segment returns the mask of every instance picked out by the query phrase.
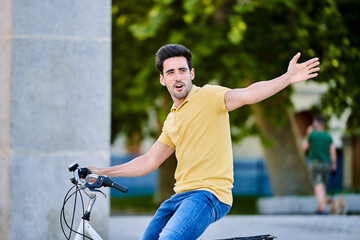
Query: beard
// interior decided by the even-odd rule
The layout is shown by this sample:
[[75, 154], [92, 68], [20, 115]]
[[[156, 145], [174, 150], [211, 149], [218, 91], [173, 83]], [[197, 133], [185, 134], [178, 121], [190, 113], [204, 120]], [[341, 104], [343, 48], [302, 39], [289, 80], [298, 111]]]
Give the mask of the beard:
[[[172, 90], [172, 95], [177, 99], [182, 99], [186, 98], [186, 97], [190, 91], [192, 87], [192, 82], [191, 82], [187, 85], [183, 82], [181, 81], [176, 83], [171, 87], [173, 87]], [[183, 85], [183, 89], [180, 91], [177, 90], [176, 86], [177, 84], [181, 84]]]

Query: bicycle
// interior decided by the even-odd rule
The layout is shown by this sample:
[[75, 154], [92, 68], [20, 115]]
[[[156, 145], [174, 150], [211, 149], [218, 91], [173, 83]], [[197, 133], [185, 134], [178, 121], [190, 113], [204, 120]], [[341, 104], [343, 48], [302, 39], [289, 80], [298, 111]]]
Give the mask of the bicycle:
[[[124, 193], [127, 193], [128, 188], [115, 182], [110, 177], [91, 174], [88, 168], [80, 168], [78, 163], [71, 163], [67, 169], [75, 175], [70, 180], [73, 185], [65, 195], [62, 208], [60, 214], [60, 224], [64, 235], [66, 239], [70, 239], [74, 233], [74, 240], [88, 239], [93, 240], [103, 240], [100, 236], [90, 224], [90, 215], [96, 200], [96, 193], [102, 193], [106, 198], [106, 195], [99, 189], [102, 187], [111, 187]], [[80, 195], [82, 207], [82, 218], [78, 226], [77, 230], [73, 230], [74, 224], [74, 219], [77, 202], [78, 193]], [[235, 237], [223, 239], [216, 239], [219, 240], [229, 240], [233, 239], [244, 240], [271, 240], [277, 237], [268, 234], [263, 235], [240, 237]], [[65, 207], [67, 203], [73, 196], [75, 198], [71, 222], [69, 225], [65, 215]], [[85, 211], [83, 198], [81, 192], [82, 190], [89, 198], [88, 206]], [[69, 235], [65, 232], [63, 222], [69, 230]]]

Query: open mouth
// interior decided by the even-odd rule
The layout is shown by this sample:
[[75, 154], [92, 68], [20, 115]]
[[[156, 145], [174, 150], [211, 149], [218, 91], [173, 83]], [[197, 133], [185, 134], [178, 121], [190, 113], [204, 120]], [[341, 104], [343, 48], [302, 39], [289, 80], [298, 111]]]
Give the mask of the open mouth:
[[182, 83], [176, 83], [175, 85], [174, 83], [174, 88], [179, 91], [180, 91], [184, 88], [184, 84]]

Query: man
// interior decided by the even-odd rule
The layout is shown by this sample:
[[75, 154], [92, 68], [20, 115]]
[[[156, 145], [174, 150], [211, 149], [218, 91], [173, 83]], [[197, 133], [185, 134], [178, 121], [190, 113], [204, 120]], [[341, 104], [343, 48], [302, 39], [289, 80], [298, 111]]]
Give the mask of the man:
[[226, 215], [232, 204], [233, 160], [228, 112], [247, 104], [259, 102], [275, 94], [290, 84], [316, 77], [319, 70], [318, 58], [314, 58], [304, 63], [296, 64], [301, 54], [297, 53], [291, 61], [285, 74], [275, 79], [256, 83], [246, 88], [230, 89], [220, 86], [206, 85], [202, 87], [198, 87], [192, 84], [196, 72], [192, 67], [191, 52], [183, 46], [175, 44], [170, 44], [160, 48], [156, 55], [156, 66], [160, 73], [160, 83], [167, 88], [174, 103], [164, 125], [161, 135], [148, 152], [125, 164], [101, 169], [93, 167], [88, 167], [92, 173], [114, 177], [135, 177], [147, 174], [158, 168], [175, 150], [178, 163], [175, 175], [176, 182], [174, 189], [176, 194], [161, 205], [143, 235], [143, 239], [197, 239], [209, 225]]
[[326, 187], [330, 167], [332, 172], [336, 172], [336, 150], [335, 146], [331, 137], [325, 130], [325, 121], [323, 117], [317, 116], [314, 120], [312, 125], [309, 130], [309, 134], [307, 138], [303, 143], [303, 147], [304, 151], [308, 151], [308, 167], [312, 178], [314, 189], [315, 194], [317, 201], [317, 207], [316, 214], [326, 214], [325, 207], [326, 209]]

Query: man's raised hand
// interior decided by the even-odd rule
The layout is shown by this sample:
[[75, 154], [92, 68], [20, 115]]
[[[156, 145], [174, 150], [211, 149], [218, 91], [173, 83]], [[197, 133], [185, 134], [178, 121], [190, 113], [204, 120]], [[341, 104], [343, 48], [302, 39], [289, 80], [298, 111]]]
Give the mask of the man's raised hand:
[[320, 63], [318, 58], [313, 58], [303, 63], [297, 63], [298, 60], [301, 54], [297, 53], [292, 59], [289, 64], [288, 69], [286, 74], [288, 75], [290, 84], [291, 84], [304, 81], [317, 76], [320, 69], [318, 66]]

